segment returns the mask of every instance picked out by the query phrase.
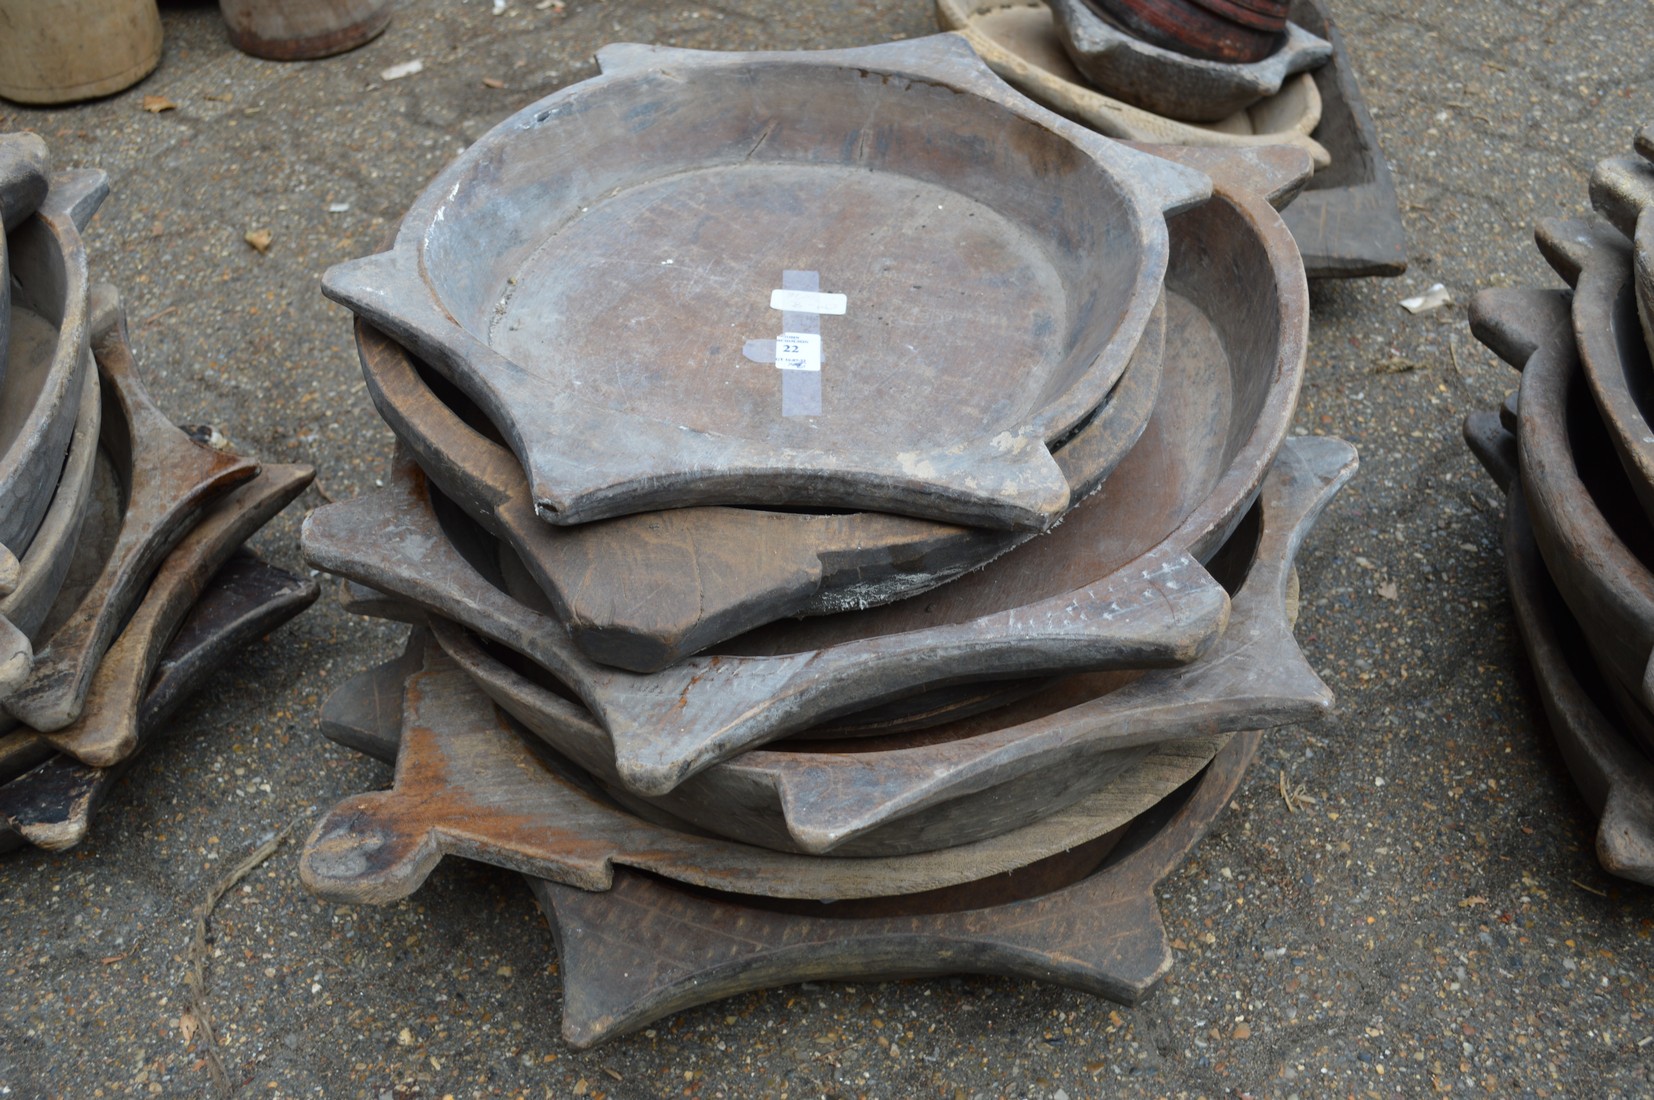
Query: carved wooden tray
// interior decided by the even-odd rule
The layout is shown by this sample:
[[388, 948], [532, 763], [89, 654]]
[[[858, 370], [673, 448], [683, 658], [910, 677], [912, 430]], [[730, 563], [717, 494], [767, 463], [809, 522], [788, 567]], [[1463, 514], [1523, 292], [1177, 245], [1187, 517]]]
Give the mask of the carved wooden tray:
[[1321, 119], [1322, 99], [1312, 76], [1304, 73], [1286, 80], [1280, 91], [1227, 118], [1208, 123], [1191, 123], [1168, 118], [1096, 91], [1073, 64], [1062, 46], [1049, 6], [1041, 0], [935, 0], [938, 26], [961, 33], [995, 73], [1040, 103], [1112, 137], [1158, 143], [1228, 147], [1265, 147], [1286, 143], [1306, 150], [1319, 170], [1330, 163], [1330, 153], [1310, 135]]
[[[878, 513], [781, 511], [719, 507], [679, 508], [561, 528], [542, 522], [535, 514], [528, 481], [497, 433], [461, 393], [364, 320], [358, 318], [355, 337], [369, 392], [380, 412], [438, 488], [495, 536], [509, 542], [577, 646], [593, 661], [637, 672], [654, 672], [700, 650], [780, 617], [865, 608], [926, 591], [992, 559], [1031, 535]], [[1105, 403], [1054, 456], [1078, 501], [1091, 493], [1141, 435], [1158, 394], [1164, 333], [1164, 306], [1152, 318], [1126, 372]]]
[[1548, 239], [1548, 256], [1560, 265], [1560, 272], [1576, 288], [1572, 305], [1573, 332], [1587, 380], [1610, 439], [1631, 486], [1647, 516], [1654, 517], [1654, 435], [1651, 431], [1648, 410], [1654, 409], [1654, 373], [1637, 315], [1630, 245], [1620, 232], [1599, 219], [1563, 222], [1542, 222], [1537, 234]]
[[[528, 473], [540, 516], [560, 525], [689, 504], [779, 504], [870, 509], [999, 527], [1046, 528], [1069, 506], [1069, 488], [1049, 451], [1099, 405], [1123, 372], [1157, 301], [1167, 257], [1164, 217], [1210, 192], [1204, 176], [1117, 146], [1040, 108], [1000, 83], [957, 37], [947, 35], [851, 50], [731, 55], [631, 45], [604, 48], [601, 76], [564, 89], [500, 124], [440, 175], [409, 212], [392, 251], [332, 268], [323, 288], [450, 376], [504, 432]], [[798, 337], [797, 370], [776, 370], [752, 344], [779, 333]], [[550, 164], [581, 164], [581, 172], [547, 174]], [[798, 387], [820, 383], [809, 409]]]
[[[409, 459], [395, 465], [382, 492], [314, 512], [303, 527], [304, 554], [313, 565], [389, 592], [440, 615], [453, 617], [528, 656], [576, 691], [608, 731], [619, 781], [641, 793], [661, 794], [704, 766], [832, 715], [854, 711], [930, 687], [968, 679], [1044, 675], [1071, 669], [1153, 667], [1186, 663], [1210, 646], [1228, 617], [1225, 593], [1186, 552], [1170, 547], [1129, 558], [1098, 574], [1089, 569], [1097, 560], [1087, 557], [1056, 577], [1009, 571], [1001, 584], [964, 590], [980, 597], [952, 614], [962, 580], [925, 599], [927, 608], [946, 609], [925, 623], [906, 613], [891, 632], [850, 638], [818, 649], [771, 655], [720, 654], [694, 658], [650, 676], [623, 672], [591, 663], [572, 646], [555, 618], [515, 599], [492, 564], [502, 548], [439, 496]], [[1037, 581], [1050, 581], [1050, 594], [1016, 603]], [[846, 614], [871, 619], [873, 611]]]
[[310, 466], [268, 464], [253, 478], [213, 502], [160, 565], [118, 637], [103, 656], [91, 680], [82, 711], [72, 724], [44, 736], [53, 747], [92, 767], [107, 768], [119, 764], [138, 749], [141, 733], [141, 708], [145, 691], [170, 640], [214, 576], [234, 552], [309, 485], [316, 471]]
[[1552, 577], [1576, 618], [1597, 625], [1588, 638], [1594, 655], [1625, 689], [1645, 701], [1651, 698], [1644, 679], [1654, 641], [1654, 577], [1644, 563], [1654, 548], [1654, 535], [1607, 440], [1581, 366], [1567, 316], [1567, 294], [1553, 291], [1549, 310], [1534, 310], [1535, 295], [1484, 291], [1472, 301], [1472, 316], [1520, 309], [1528, 312], [1504, 318], [1504, 328], [1525, 329], [1536, 349], [1523, 368], [1518, 414], [1521, 479], [1534, 532]]
[[78, 412], [64, 463], [49, 507], [19, 564], [19, 576], [11, 592], [0, 598], [0, 613], [33, 641], [41, 637], [40, 630], [69, 570], [85, 519], [97, 464], [102, 416], [102, 401], [98, 370], [84, 371]]
[[1326, 38], [1333, 45], [1333, 59], [1312, 73], [1323, 103], [1322, 119], [1313, 136], [1327, 148], [1332, 164], [1316, 172], [1302, 194], [1282, 213], [1303, 255], [1304, 264], [1311, 277], [1385, 277], [1401, 275], [1408, 268], [1405, 234], [1392, 176], [1356, 79], [1354, 64], [1324, 0], [1293, 0], [1291, 19], [1311, 32]]
[[73, 609], [42, 626], [46, 643], [37, 653], [27, 681], [3, 701], [11, 716], [40, 731], [62, 730], [78, 717], [98, 663], [161, 561], [187, 532], [210, 501], [258, 473], [258, 463], [194, 443], [156, 408], [138, 380], [116, 291], [101, 285], [92, 291], [92, 328], [101, 335], [93, 350], [101, 375], [105, 432], [127, 427], [130, 480], [122, 483], [121, 524], [99, 573]]
[[1517, 478], [1517, 442], [1491, 411], [1468, 415], [1463, 432], [1472, 450], [1509, 499], [1504, 548], [1508, 583], [1515, 617], [1556, 743], [1583, 797], [1598, 816], [1597, 853], [1600, 864], [1611, 873], [1654, 886], [1654, 766], [1604, 709], [1601, 699], [1614, 694], [1614, 684], [1592, 663], [1584, 634], [1553, 583], [1534, 538], [1522, 489]]
[[39, 209], [8, 235], [11, 314], [4, 383], [0, 387], [0, 543], [17, 556], [25, 555], [51, 501], [80, 405], [83, 378], [89, 363], [87, 325], [88, 286], [85, 253], [78, 233], [107, 192], [107, 180], [102, 172], [59, 172]]
[[[205, 586], [153, 670], [139, 713], [138, 733], [143, 742], [158, 734], [181, 703], [204, 686], [211, 674], [236, 652], [258, 640], [309, 606], [319, 596], [319, 586], [312, 579], [296, 577], [244, 551], [232, 556]], [[53, 851], [74, 847], [84, 838], [93, 814], [127, 766], [92, 768], [65, 755], [54, 755], [46, 748], [46, 759], [0, 786], [0, 851], [27, 843]], [[43, 748], [46, 742], [34, 734], [12, 735], [6, 742], [29, 736]]]
[[3, 386], [10, 341], [11, 277], [6, 234], [35, 212], [47, 191], [48, 154], [44, 141], [36, 133], [21, 132], [0, 135], [0, 395], [6, 392]]
[[1322, 66], [1332, 55], [1330, 43], [1289, 21], [1284, 38], [1272, 53], [1254, 62], [1226, 62], [1197, 57], [1158, 46], [1112, 23], [1082, 0], [1049, 0], [1058, 35], [1071, 60], [1093, 85], [1123, 100], [1171, 118], [1207, 122], [1219, 121], [1277, 92], [1289, 76]]
[[807, 980], [853, 980], [979, 972], [1054, 982], [1127, 1004], [1137, 1004], [1170, 970], [1173, 962], [1154, 889], [1208, 832], [1237, 789], [1260, 739], [1256, 733], [1233, 737], [1199, 776], [1139, 818], [1109, 844], [1101, 866], [1077, 881], [1062, 882], [1083, 862], [1055, 859], [1016, 874], [923, 897], [858, 903], [780, 905], [688, 886], [620, 868], [607, 892], [590, 892], [531, 877], [529, 882], [555, 931], [564, 993], [562, 1031], [566, 1042], [581, 1048], [593, 1046], [678, 1011], [748, 991]]
[[0, 135], [0, 225], [7, 232], [15, 228], [38, 208], [48, 190], [49, 156], [46, 144], [38, 134], [22, 131]]
[[1331, 698], [1293, 642], [1285, 606], [1293, 553], [1315, 516], [1354, 469], [1354, 451], [1338, 440], [1289, 441], [1266, 485], [1261, 529], [1243, 527], [1225, 550], [1222, 574], [1237, 591], [1231, 623], [1210, 654], [1178, 672], [1076, 676], [1057, 682], [1024, 700], [916, 735], [846, 742], [812, 729], [796, 741], [746, 753], [700, 772], [668, 794], [642, 801], [612, 787], [614, 773], [604, 732], [581, 709], [449, 622], [431, 620], [436, 641], [502, 708], [536, 734], [555, 738], [572, 760], [611, 786], [611, 795], [638, 812], [664, 811], [700, 829], [779, 850], [852, 856], [904, 854], [979, 839], [1026, 824], [1086, 796], [1153, 746], [1177, 738], [1240, 728], [1263, 728], [1317, 718]]
[[[794, 614], [863, 609], [926, 590], [990, 559], [1028, 536], [1026, 532], [996, 532], [875, 513], [807, 513], [728, 508], [676, 509], [570, 527], [547, 526], [534, 516], [527, 480], [487, 420], [453, 388], [364, 321], [357, 320], [357, 343], [370, 393], [389, 423], [443, 493], [514, 549], [581, 650], [600, 663], [647, 673], [758, 625]], [[1077, 500], [1090, 494], [1142, 432], [1158, 391], [1164, 318], [1156, 315], [1140, 343], [1131, 365], [1103, 407], [1055, 455]], [[1289, 200], [1308, 172], [1300, 153], [1279, 147], [1239, 150], [1161, 148], [1159, 152], [1212, 175], [1215, 192], [1232, 196], [1239, 188], [1279, 205]], [[1169, 228], [1174, 241], [1180, 231], [1176, 217]]]
[[[822, 716], [822, 695], [809, 696], [808, 677], [799, 677], [804, 706], [772, 706], [773, 694], [811, 650], [966, 620], [993, 607], [1018, 606], [1059, 593], [1057, 578], [1102, 577], [1161, 543], [1202, 556], [1212, 553], [1238, 521], [1285, 436], [1301, 379], [1308, 292], [1279, 218], [1260, 198], [1222, 197], [1176, 219], [1177, 284], [1169, 286], [1167, 368], [1175, 361], [1188, 371], [1111, 481], [1076, 510], [1061, 528], [930, 597], [852, 615], [822, 617], [772, 627], [719, 649], [718, 666], [767, 671], [772, 686], [752, 697], [767, 705], [746, 728], [756, 736], [773, 737]], [[306, 552], [314, 564], [415, 600], [515, 648], [556, 672], [617, 733], [616, 711], [596, 694], [617, 685], [674, 705], [679, 693], [709, 692], [728, 672], [707, 679], [714, 656], [696, 658], [642, 679], [592, 665], [575, 653], [549, 616], [528, 617], [439, 538], [415, 537], [407, 550], [420, 557], [444, 555], [441, 571], [388, 552], [384, 519], [366, 514], [367, 507], [394, 507], [401, 524], [426, 505], [418, 498], [320, 509], [306, 526]], [[659, 724], [635, 722], [639, 753], [658, 753]], [[464, 577], [467, 595], [457, 601], [442, 585]], [[877, 699], [830, 699], [846, 712]], [[635, 788], [646, 793], [655, 785], [647, 772]]]
[[332, 808], [316, 826], [301, 857], [300, 876], [307, 889], [330, 901], [384, 903], [412, 894], [444, 855], [458, 855], [591, 890], [609, 889], [616, 865], [633, 867], [687, 883], [755, 896], [825, 901], [919, 893], [1002, 874], [1104, 836], [1170, 794], [1202, 768], [1226, 739], [1221, 735], [1167, 745], [1129, 769], [1107, 788], [1043, 820], [983, 841], [932, 852], [883, 858], [837, 858], [783, 853], [690, 832], [622, 810], [596, 791], [583, 774], [515, 730], [468, 678], [436, 649], [427, 649], [423, 669], [407, 682], [394, 788], [348, 798]]

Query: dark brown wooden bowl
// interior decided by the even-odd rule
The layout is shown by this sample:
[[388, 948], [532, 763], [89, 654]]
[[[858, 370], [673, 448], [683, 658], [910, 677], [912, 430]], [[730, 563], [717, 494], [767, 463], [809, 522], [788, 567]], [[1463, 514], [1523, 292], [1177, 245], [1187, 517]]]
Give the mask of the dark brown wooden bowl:
[[1085, 0], [1096, 11], [1149, 43], [1192, 57], [1232, 63], [1251, 63], [1265, 58], [1279, 46], [1285, 29], [1287, 4], [1273, 0], [1251, 0], [1245, 4], [1236, 0]]

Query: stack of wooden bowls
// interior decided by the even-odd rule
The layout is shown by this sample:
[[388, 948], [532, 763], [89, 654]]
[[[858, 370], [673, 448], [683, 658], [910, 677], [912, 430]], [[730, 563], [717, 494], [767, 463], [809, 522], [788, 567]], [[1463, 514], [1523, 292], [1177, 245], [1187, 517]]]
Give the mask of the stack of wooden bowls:
[[1636, 153], [1599, 162], [1590, 181], [1591, 217], [1542, 221], [1535, 234], [1540, 251], [1570, 289], [1486, 290], [1473, 299], [1470, 322], [1478, 338], [1522, 374], [1519, 392], [1499, 411], [1472, 414], [1465, 422], [1465, 439], [1510, 498], [1504, 545], [1512, 604], [1553, 734], [1580, 791], [1600, 817], [1596, 854], [1607, 871], [1654, 885], [1654, 479], [1654, 213], [1654, 129], [1644, 128], [1635, 138]]
[[569, 1041], [587, 1045], [687, 1005], [801, 977], [977, 970], [1039, 976], [1131, 1001], [1171, 965], [1152, 891], [1225, 806], [1264, 728], [1316, 718], [1330, 698], [1292, 640], [1288, 606], [1295, 549], [1356, 460], [1340, 440], [1287, 438], [1303, 371], [1308, 283], [1277, 211], [1310, 169], [1301, 150], [1175, 151], [1182, 163], [1116, 144], [1044, 111], [995, 80], [956, 35], [848, 51], [739, 55], [627, 46], [601, 52], [602, 74], [512, 116], [444, 171], [405, 217], [391, 251], [333, 269], [323, 287], [352, 308], [369, 393], [400, 441], [381, 492], [312, 513], [302, 539], [311, 564], [345, 578], [351, 608], [416, 624], [404, 655], [345, 684], [323, 709], [330, 737], [396, 763], [394, 789], [350, 798], [322, 818], [300, 863], [306, 885], [333, 901], [382, 902], [409, 895], [446, 853], [525, 872], [560, 932]]
[[50, 171], [45, 144], [33, 134], [0, 135], [0, 205], [6, 233], [0, 240], [0, 851], [28, 844], [58, 850], [84, 838], [92, 812], [134, 754], [163, 728], [167, 716], [230, 654], [309, 605], [319, 589], [240, 550], [243, 543], [303, 489], [314, 475], [308, 467], [265, 465], [212, 448], [170, 422], [150, 401], [139, 380], [117, 294], [107, 286], [90, 286], [80, 232], [108, 191], [101, 171]]
[[[1197, 59], [1141, 39], [1108, 12], [1116, 6], [1146, 9], [1168, 6], [1166, 0], [1108, 0], [1102, 13], [1074, 0], [934, 0], [940, 27], [961, 33], [998, 75], [1041, 103], [1104, 134], [1122, 139], [1178, 145], [1233, 147], [1292, 144], [1309, 152], [1317, 168], [1303, 195], [1284, 212], [1310, 277], [1394, 276], [1406, 269], [1405, 240], [1392, 179], [1355, 77], [1354, 65], [1323, 0], [1291, 0], [1282, 47], [1260, 61], [1242, 63]], [[1273, 5], [1273, 0], [1174, 0], [1173, 6], [1194, 13], [1223, 7], [1238, 15]]]

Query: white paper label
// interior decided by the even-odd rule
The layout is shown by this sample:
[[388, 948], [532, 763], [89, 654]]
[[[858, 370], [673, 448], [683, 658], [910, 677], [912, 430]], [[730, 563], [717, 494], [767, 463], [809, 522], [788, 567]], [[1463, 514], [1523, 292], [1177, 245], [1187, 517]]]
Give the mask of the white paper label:
[[772, 309], [795, 312], [834, 315], [845, 315], [847, 308], [847, 296], [842, 294], [780, 289], [772, 290], [770, 304]]
[[820, 372], [822, 360], [822, 340], [820, 334], [802, 333], [782, 333], [776, 340], [775, 366], [784, 370]]

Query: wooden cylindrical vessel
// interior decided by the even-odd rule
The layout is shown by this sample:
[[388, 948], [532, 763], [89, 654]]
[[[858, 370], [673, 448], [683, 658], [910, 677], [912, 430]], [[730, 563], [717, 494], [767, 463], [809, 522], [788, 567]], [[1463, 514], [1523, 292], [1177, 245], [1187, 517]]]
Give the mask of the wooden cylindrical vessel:
[[1147, 42], [1188, 56], [1230, 63], [1246, 63], [1261, 60], [1273, 52], [1284, 38], [1288, 5], [1287, 0], [1085, 0], [1094, 10]]
[[72, 102], [112, 94], [135, 84], [157, 67], [162, 53], [162, 28], [155, 0], [0, 0], [0, 97], [27, 104], [44, 105]]
[[391, 17], [391, 0], [218, 0], [232, 45], [253, 56], [274, 60], [298, 60], [324, 57], [352, 50], [383, 32]]

